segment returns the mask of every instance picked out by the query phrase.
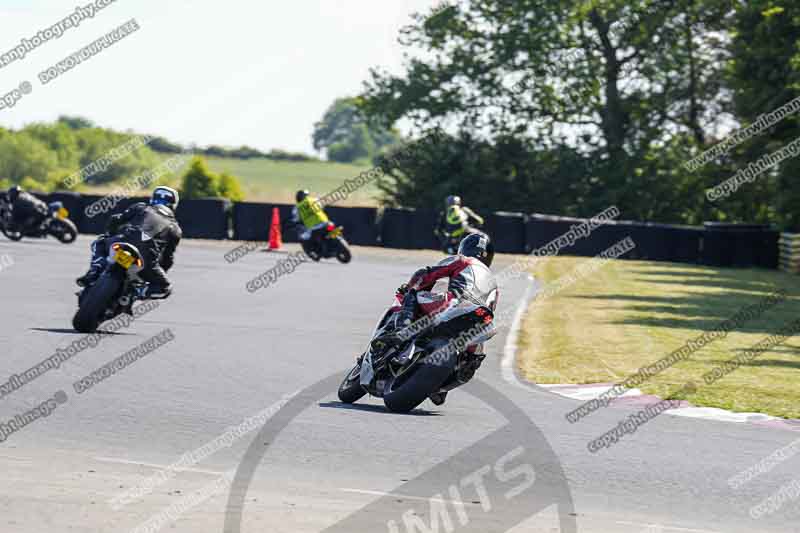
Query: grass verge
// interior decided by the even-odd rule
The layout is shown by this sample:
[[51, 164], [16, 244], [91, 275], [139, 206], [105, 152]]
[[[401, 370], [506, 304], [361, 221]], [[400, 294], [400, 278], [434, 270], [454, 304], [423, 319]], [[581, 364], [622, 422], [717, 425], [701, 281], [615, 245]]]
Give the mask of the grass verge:
[[[620, 382], [643, 366], [649, 365], [676, 350], [705, 331], [710, 331], [746, 306], [757, 303], [781, 287], [790, 294], [786, 300], [697, 351], [687, 359], [651, 378], [639, 387], [643, 392], [666, 397], [692, 379], [698, 386], [697, 393], [679, 397], [699, 406], [717, 407], [739, 412], [760, 412], [787, 418], [800, 418], [800, 337], [793, 337], [769, 350], [710, 386], [704, 384], [702, 376], [777, 330], [780, 326], [800, 317], [800, 278], [782, 272], [757, 269], [721, 269], [691, 265], [634, 261], [608, 261], [596, 272], [548, 298], [532, 302], [522, 326], [518, 363], [522, 374], [532, 382], [576, 384]], [[547, 284], [572, 271], [589, 258], [554, 257], [540, 260], [532, 271], [541, 283]]]

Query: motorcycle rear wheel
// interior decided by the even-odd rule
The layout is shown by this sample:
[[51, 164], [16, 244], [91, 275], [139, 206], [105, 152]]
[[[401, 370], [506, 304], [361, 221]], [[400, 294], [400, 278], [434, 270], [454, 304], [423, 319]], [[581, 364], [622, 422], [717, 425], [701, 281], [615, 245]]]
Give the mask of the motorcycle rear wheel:
[[321, 256], [318, 250], [307, 241], [302, 241], [302, 248], [306, 255], [314, 261], [317, 262], [321, 260]]
[[81, 300], [78, 310], [74, 316], [72, 323], [75, 330], [82, 333], [92, 333], [96, 331], [101, 322], [102, 318], [120, 287], [121, 281], [110, 275], [104, 273], [95, 284], [86, 289], [88, 292]]
[[452, 372], [452, 365], [448, 363], [438, 364], [420, 363], [417, 368], [411, 370], [412, 374], [408, 376], [403, 375], [387, 380], [383, 398], [386, 406], [390, 411], [398, 413], [408, 413], [425, 401], [431, 394], [436, 393]]
[[50, 223], [48, 230], [49, 233], [55, 237], [61, 242], [65, 244], [73, 243], [76, 240], [78, 232], [76, 226], [69, 220], [54, 219]]

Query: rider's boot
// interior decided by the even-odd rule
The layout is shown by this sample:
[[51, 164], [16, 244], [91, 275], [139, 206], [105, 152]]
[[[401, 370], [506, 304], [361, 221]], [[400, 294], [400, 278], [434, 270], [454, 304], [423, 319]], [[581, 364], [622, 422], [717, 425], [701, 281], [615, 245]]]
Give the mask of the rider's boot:
[[444, 392], [438, 392], [430, 395], [429, 398], [434, 405], [439, 406], [443, 405], [445, 403], [448, 392], [446, 391]]
[[165, 285], [154, 283], [148, 283], [147, 285], [140, 288], [137, 292], [138, 299], [166, 299], [172, 294], [172, 285]]
[[416, 307], [416, 291], [410, 291], [405, 295], [401, 309], [392, 317], [393, 327], [391, 331], [385, 334], [375, 338], [372, 342], [373, 349], [379, 351], [391, 346], [398, 344], [406, 339], [403, 332], [412, 322], [415, 315]]
[[93, 261], [87, 273], [76, 279], [76, 283], [81, 287], [87, 287], [95, 283], [102, 273], [105, 266], [105, 261], [102, 257]]

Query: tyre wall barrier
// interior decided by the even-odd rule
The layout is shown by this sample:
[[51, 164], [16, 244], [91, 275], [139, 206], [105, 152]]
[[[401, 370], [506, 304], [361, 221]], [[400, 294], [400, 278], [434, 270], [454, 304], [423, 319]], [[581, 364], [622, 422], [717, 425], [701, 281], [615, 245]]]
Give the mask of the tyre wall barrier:
[[437, 213], [432, 210], [397, 208], [387, 208], [383, 212], [380, 222], [380, 242], [384, 247], [406, 249], [439, 249], [440, 245], [433, 232], [437, 219]]
[[220, 240], [229, 238], [229, 218], [231, 207], [231, 203], [228, 199], [212, 198], [200, 199], [185, 200], [180, 202], [176, 211], [176, 217], [182, 229], [184, 237], [189, 238], [216, 239]]
[[[121, 213], [132, 205], [138, 202], [149, 202], [149, 197], [144, 197], [122, 198], [112, 208], [108, 202], [107, 196], [99, 195], [82, 195], [83, 202], [80, 212], [80, 216], [77, 221], [79, 232], [81, 233], [97, 235], [104, 233], [109, 220], [112, 215]], [[111, 207], [106, 211], [106, 207]]]
[[378, 230], [376, 223], [377, 215], [377, 208], [355, 207], [345, 207], [329, 206], [325, 210], [331, 221], [344, 227], [344, 237], [352, 244], [366, 246], [377, 246], [379, 237]]
[[[751, 267], [778, 268], [781, 249], [784, 257], [795, 256], [796, 240], [785, 237], [779, 247], [780, 234], [768, 225], [708, 223], [701, 227], [622, 221], [608, 221], [592, 230], [588, 236], [576, 235], [574, 242], [555, 250], [559, 255], [596, 256], [629, 236], [637, 246], [623, 257], [634, 259], [678, 262], [725, 267]], [[182, 201], [176, 214], [187, 238], [229, 239], [231, 225], [234, 239], [267, 242], [274, 207], [279, 208], [284, 242], [298, 242], [296, 230], [289, 222], [293, 205], [244, 202], [232, 204], [225, 199], [211, 198]], [[440, 245], [433, 233], [439, 213], [426, 209], [388, 208], [380, 212], [374, 208], [329, 206], [325, 209], [331, 220], [345, 228], [345, 236], [352, 244], [403, 249], [439, 249]], [[547, 215], [498, 212], [487, 216], [485, 230], [492, 238], [499, 253], [528, 253], [541, 249], [587, 220]], [[69, 211], [71, 219], [83, 234], [99, 234], [104, 232], [110, 215], [119, 213], [136, 202], [149, 201], [147, 197], [123, 198], [112, 206], [106, 196], [80, 194], [66, 191], [39, 195], [45, 202], [61, 201]]]
[[526, 252], [526, 226], [527, 218], [524, 214], [520, 213], [497, 212], [487, 216], [484, 230], [491, 238], [495, 246], [496, 253], [514, 253], [518, 254]]
[[704, 226], [704, 241], [702, 253], [702, 264], [713, 266], [754, 267], [777, 268], [779, 263], [779, 232], [773, 229], [769, 225], [713, 223], [707, 222]]
[[[609, 221], [594, 228], [587, 237], [578, 235], [573, 244], [557, 248], [551, 245], [549, 253], [593, 257], [607, 250], [629, 237], [634, 243], [636, 247], [624, 255], [623, 258], [644, 260], [698, 263], [700, 259], [700, 247], [704, 232], [703, 228], [623, 221]], [[534, 214], [529, 217], [526, 226], [527, 251], [545, 249], [550, 243], [565, 235], [572, 229], [587, 221], [583, 219]]]
[[291, 213], [294, 206], [286, 204], [267, 204], [247, 202], [239, 202], [234, 204], [232, 212], [233, 220], [233, 236], [234, 240], [247, 241], [268, 242], [270, 227], [272, 220], [273, 208], [277, 207], [279, 211], [280, 221], [282, 225], [282, 241], [287, 242], [298, 242], [297, 233], [290, 223]]
[[629, 228], [612, 221], [597, 227], [587, 236], [579, 237], [571, 244], [558, 248], [552, 243], [568, 233], [572, 228], [583, 224], [587, 220], [568, 217], [562, 217], [534, 214], [528, 217], [526, 225], [526, 249], [529, 253], [540, 250], [544, 254], [572, 255], [592, 257], [597, 255], [629, 236], [633, 237]]

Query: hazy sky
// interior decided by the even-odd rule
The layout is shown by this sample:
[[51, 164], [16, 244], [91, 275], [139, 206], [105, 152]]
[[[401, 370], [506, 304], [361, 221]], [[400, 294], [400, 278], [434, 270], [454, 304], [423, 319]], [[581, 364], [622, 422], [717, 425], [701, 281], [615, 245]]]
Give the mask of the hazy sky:
[[[403, 50], [397, 42], [398, 29], [409, 22], [412, 12], [429, 10], [443, 0], [221, 0], [117, 0], [60, 37], [42, 44], [22, 59], [0, 68], [0, 97], [28, 80], [33, 89], [12, 108], [0, 109], [0, 125], [15, 128], [34, 121], [53, 121], [59, 114], [84, 115], [103, 127], [157, 134], [182, 143], [237, 145], [247, 144], [264, 150], [274, 148], [311, 152], [311, 128], [335, 98], [358, 93], [370, 67], [379, 66], [400, 71]], [[29, 38], [95, 0], [0, 0], [0, 55], [17, 46], [22, 38]], [[45, 85], [38, 80], [39, 73], [134, 17], [141, 29]]]

